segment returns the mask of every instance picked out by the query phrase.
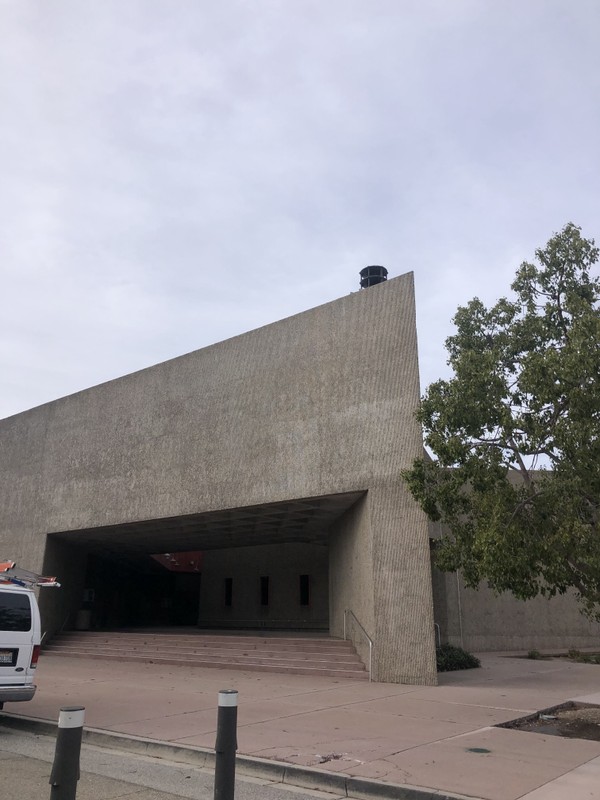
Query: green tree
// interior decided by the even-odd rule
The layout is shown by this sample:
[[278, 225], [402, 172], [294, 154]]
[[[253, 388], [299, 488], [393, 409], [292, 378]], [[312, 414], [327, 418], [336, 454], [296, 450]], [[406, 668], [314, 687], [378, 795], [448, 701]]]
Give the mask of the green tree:
[[511, 286], [515, 299], [502, 298], [489, 309], [476, 297], [455, 314], [456, 333], [445, 341], [454, 377], [429, 385], [418, 413], [433, 460], [419, 460], [403, 475], [412, 493], [430, 518], [447, 526], [436, 555], [439, 568], [446, 570], [461, 569], [468, 586], [475, 587], [485, 580], [496, 592], [510, 591], [520, 599], [561, 594], [574, 587], [586, 614], [600, 620], [600, 280], [590, 273], [600, 254], [593, 241], [583, 238], [578, 227], [570, 223], [535, 254], [537, 264], [522, 263]]

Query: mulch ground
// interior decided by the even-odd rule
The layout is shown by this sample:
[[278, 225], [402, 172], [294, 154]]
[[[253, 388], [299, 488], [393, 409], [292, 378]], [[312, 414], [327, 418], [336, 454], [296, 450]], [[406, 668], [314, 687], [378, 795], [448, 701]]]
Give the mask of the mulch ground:
[[497, 727], [501, 727], [567, 738], [575, 738], [600, 741], [600, 707], [569, 702], [565, 704], [538, 712], [532, 715], [508, 722]]

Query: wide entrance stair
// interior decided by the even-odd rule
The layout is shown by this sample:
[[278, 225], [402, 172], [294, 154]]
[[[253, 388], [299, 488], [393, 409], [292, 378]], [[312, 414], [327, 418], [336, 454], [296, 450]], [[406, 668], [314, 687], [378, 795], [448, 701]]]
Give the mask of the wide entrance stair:
[[44, 648], [44, 652], [57, 656], [186, 666], [221, 669], [231, 669], [318, 676], [351, 678], [361, 680], [368, 680], [368, 673], [351, 642], [326, 636], [286, 635], [273, 635], [220, 632], [141, 632], [117, 631], [113, 632], [73, 631], [55, 636]]

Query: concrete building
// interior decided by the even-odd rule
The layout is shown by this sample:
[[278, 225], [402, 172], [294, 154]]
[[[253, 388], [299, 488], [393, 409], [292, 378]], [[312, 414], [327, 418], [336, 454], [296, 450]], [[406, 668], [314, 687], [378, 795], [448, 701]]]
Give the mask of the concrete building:
[[[374, 642], [375, 680], [433, 684], [436, 680], [433, 613], [427, 521], [402, 484], [400, 473], [422, 450], [421, 434], [413, 415], [419, 398], [413, 275], [407, 274], [265, 327], [3, 420], [0, 425], [2, 551], [24, 566], [57, 575], [65, 588], [41, 597], [45, 626], [51, 632], [73, 624], [77, 611], [93, 589], [95, 610], [109, 623], [164, 618], [189, 623], [199, 606], [203, 623], [324, 628], [342, 636], [345, 609], [350, 609]], [[172, 590], [147, 554], [203, 551], [202, 575], [175, 576], [182, 585]], [[364, 638], [350, 616], [352, 636], [364, 652]], [[261, 604], [261, 578], [269, 578], [268, 605]], [[231, 605], [227, 605], [225, 580], [230, 579]]]
[[[521, 626], [522, 638], [504, 636], [519, 603], [510, 600], [497, 615], [494, 597], [472, 602], [453, 576], [431, 576], [429, 523], [404, 486], [399, 473], [422, 454], [422, 435], [414, 416], [420, 395], [413, 281], [409, 273], [273, 324], [0, 421], [0, 554], [27, 568], [57, 576], [63, 587], [41, 595], [42, 620], [47, 634], [75, 626], [83, 608], [93, 627], [198, 624], [203, 627], [322, 630], [340, 638], [345, 630], [363, 656], [367, 654], [366, 632], [373, 642], [373, 678], [378, 681], [435, 684], [435, 636], [481, 649], [503, 649], [495, 645], [540, 647], [547, 641], [557, 642], [550, 613], [541, 625]], [[568, 604], [561, 612], [580, 646], [598, 633]], [[188, 559], [189, 571], [166, 570], [165, 560]], [[538, 639], [523, 639], [534, 630]]]

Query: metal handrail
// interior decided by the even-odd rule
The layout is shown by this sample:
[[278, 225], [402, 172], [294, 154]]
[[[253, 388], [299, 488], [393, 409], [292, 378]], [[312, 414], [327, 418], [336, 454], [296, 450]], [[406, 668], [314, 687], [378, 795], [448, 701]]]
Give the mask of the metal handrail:
[[343, 637], [345, 641], [347, 639], [346, 632], [346, 619], [348, 614], [350, 614], [367, 640], [369, 645], [369, 681], [372, 682], [372, 662], [373, 642], [360, 622], [352, 610], [348, 608], [344, 610], [343, 629]]

